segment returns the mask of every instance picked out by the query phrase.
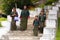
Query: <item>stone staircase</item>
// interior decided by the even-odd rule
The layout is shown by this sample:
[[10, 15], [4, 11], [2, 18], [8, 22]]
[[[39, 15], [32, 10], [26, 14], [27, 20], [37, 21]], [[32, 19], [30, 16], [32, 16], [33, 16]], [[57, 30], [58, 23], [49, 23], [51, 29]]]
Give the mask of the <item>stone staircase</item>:
[[24, 32], [20, 31], [11, 31], [5, 35], [3, 35], [2, 40], [39, 40], [40, 36], [35, 37], [34, 35], [33, 37], [33, 32], [28, 30], [29, 31], [22, 31]]
[[57, 21], [58, 23], [58, 16], [57, 18], [58, 14], [57, 16], [59, 9], [59, 8], [55, 6], [53, 6], [51, 10], [50, 9], [48, 15], [45, 25], [46, 23], [46, 27], [44, 29], [42, 37], [40, 37], [40, 40], [57, 40], [55, 39], [56, 37], [56, 32], [58, 24]]
[[5, 35], [2, 36], [0, 40], [39, 40], [41, 38], [39, 37], [43, 35], [39, 34], [37, 35], [39, 36], [34, 36], [33, 33], [33, 29], [32, 22], [34, 18], [30, 18], [28, 21], [28, 27], [26, 31], [22, 31], [18, 30], [14, 31], [10, 31]]

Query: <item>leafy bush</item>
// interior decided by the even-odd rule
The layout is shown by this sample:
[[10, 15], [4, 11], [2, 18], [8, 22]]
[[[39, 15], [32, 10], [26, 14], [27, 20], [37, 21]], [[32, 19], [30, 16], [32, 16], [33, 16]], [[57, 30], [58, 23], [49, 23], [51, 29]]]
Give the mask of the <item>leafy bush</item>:
[[0, 23], [0, 27], [2, 27], [1, 22]]
[[44, 8], [45, 4], [42, 4], [38, 6], [41, 8]]
[[60, 40], [60, 18], [58, 18], [58, 25], [56, 35], [56, 40]]
[[15, 4], [14, 0], [3, 0], [2, 2], [3, 12], [7, 14], [8, 16], [10, 14], [12, 9], [15, 5]]
[[4, 18], [0, 18], [0, 21], [6, 21], [8, 19]]
[[46, 0], [45, 6], [46, 5], [52, 5], [52, 3], [59, 1], [57, 0]]
[[4, 18], [0, 18], [0, 27], [2, 27], [1, 22], [2, 21], [6, 21], [8, 19]]
[[1, 0], [2, 2], [3, 11], [8, 15], [11, 13], [12, 8], [16, 6], [15, 3], [16, 3], [18, 8], [22, 9], [24, 5], [31, 6], [29, 5], [33, 5], [32, 4], [31, 0], [2, 0], [4, 1]]

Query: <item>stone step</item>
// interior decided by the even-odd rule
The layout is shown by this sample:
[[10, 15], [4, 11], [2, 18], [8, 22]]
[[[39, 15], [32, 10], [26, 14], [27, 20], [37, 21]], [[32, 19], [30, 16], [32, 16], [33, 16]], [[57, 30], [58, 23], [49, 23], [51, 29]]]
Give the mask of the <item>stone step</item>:
[[[27, 30], [33, 30], [34, 27], [33, 24], [28, 24], [27, 26]], [[20, 26], [17, 26], [17, 29], [20, 30]]]
[[11, 31], [5, 35], [14, 35], [21, 36], [22, 35], [23, 36], [27, 36], [25, 35], [29, 36], [33, 34], [33, 31], [27, 31], [29, 30], [25, 31]]
[[34, 18], [29, 18], [28, 20], [28, 24], [30, 24], [31, 23], [32, 25]]
[[39, 40], [42, 35], [40, 34], [37, 35], [39, 36], [35, 36], [34, 37], [33, 32], [32, 30], [21, 31], [17, 30], [18, 31], [10, 31], [5, 35], [2, 36], [1, 40], [6, 40], [4, 39], [9, 40]]
[[10, 40], [39, 40], [40, 38], [40, 36], [35, 36], [31, 35], [33, 36], [29, 35], [31, 36], [24, 35], [26, 36], [22, 35], [16, 35], [18, 34], [14, 35], [5, 35], [0, 39], [5, 40], [5, 39]]
[[[11, 31], [5, 35], [10, 36], [10, 35], [13, 36], [33, 36], [33, 30], [28, 30], [24, 31]], [[40, 37], [40, 33], [38, 33], [39, 35]]]
[[33, 24], [29, 24], [31, 25], [27, 25], [27, 30], [33, 30], [34, 27]]
[[40, 38], [40, 37], [28, 36], [4, 36], [6, 37], [2, 38], [2, 40], [39, 40]]
[[32, 18], [28, 19], [28, 21], [27, 30], [25, 31], [16, 30], [14, 31], [9, 31], [5, 36], [4, 34], [0, 40], [39, 40], [42, 35], [38, 33], [38, 36], [34, 36], [33, 33], [33, 28], [34, 28], [32, 24], [33, 24], [33, 22], [34, 18]]
[[55, 35], [51, 35], [47, 34], [49, 35], [44, 35], [39, 39], [42, 40], [55, 40]]

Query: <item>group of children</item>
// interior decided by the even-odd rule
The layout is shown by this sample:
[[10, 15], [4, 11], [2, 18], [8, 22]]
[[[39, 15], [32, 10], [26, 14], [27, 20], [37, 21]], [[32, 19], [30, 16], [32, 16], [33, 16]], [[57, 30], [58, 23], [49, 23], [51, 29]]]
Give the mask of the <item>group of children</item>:
[[33, 20], [33, 25], [34, 27], [33, 32], [34, 36], [38, 36], [38, 30], [39, 32], [39, 33], [43, 33], [43, 30], [45, 26], [46, 14], [45, 15], [44, 10], [42, 10], [40, 14], [36, 16], [35, 17], [34, 22]]

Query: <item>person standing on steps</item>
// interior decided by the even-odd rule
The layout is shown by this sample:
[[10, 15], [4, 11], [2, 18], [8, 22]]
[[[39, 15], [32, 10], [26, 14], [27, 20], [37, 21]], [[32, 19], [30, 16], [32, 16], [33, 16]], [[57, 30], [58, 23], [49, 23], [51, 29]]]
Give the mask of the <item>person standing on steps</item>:
[[46, 27], [45, 22], [48, 16], [49, 11], [48, 10], [47, 8], [45, 12], [45, 9], [43, 7], [42, 11], [44, 15], [44, 22], [43, 26], [45, 27], [45, 25]]
[[30, 13], [29, 12], [26, 5], [24, 5], [24, 9], [22, 10], [20, 18], [21, 20], [20, 26], [20, 30], [23, 31], [27, 29], [27, 24]]
[[17, 8], [13, 7], [13, 10], [10, 15], [12, 17], [11, 26], [11, 30], [13, 31], [17, 29], [16, 22], [17, 21], [19, 21], [15, 18], [18, 17], [18, 12], [17, 14], [16, 9]]
[[33, 22], [33, 26], [34, 26], [33, 32], [34, 36], [38, 36], [38, 32], [39, 22], [38, 16], [35, 16], [35, 18]]
[[43, 9], [39, 15], [39, 21], [40, 27], [38, 28], [40, 33], [43, 33], [43, 30], [45, 26], [46, 14], [45, 16]]

